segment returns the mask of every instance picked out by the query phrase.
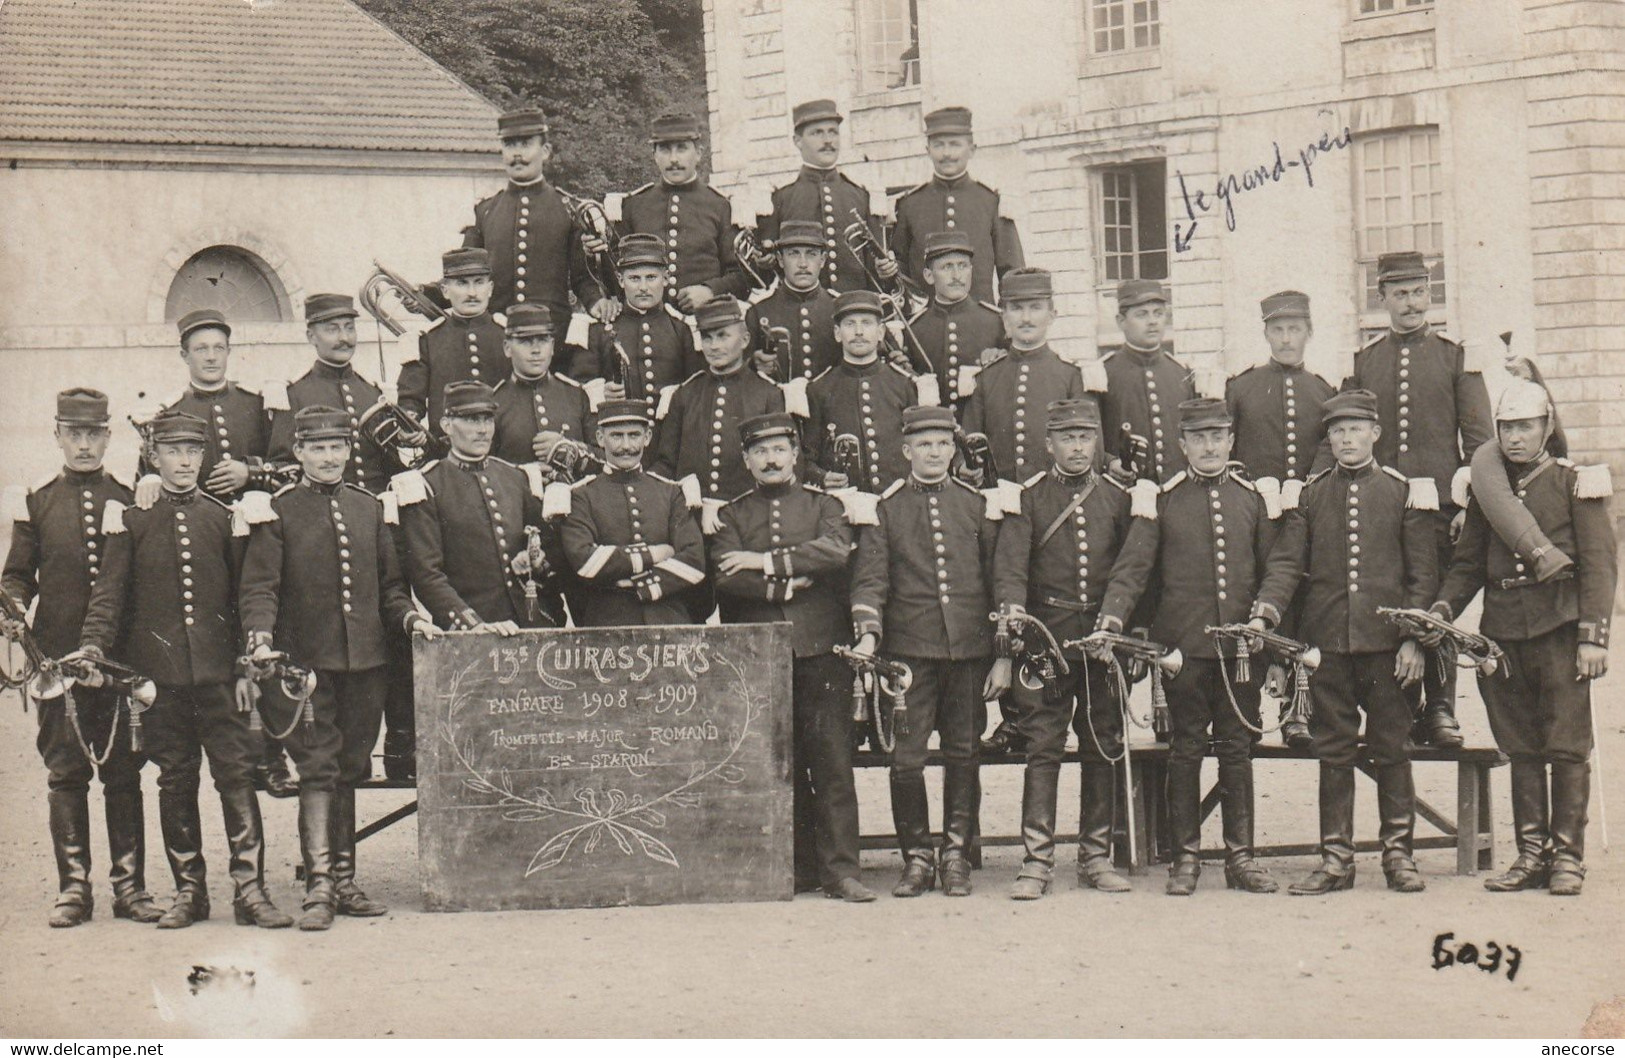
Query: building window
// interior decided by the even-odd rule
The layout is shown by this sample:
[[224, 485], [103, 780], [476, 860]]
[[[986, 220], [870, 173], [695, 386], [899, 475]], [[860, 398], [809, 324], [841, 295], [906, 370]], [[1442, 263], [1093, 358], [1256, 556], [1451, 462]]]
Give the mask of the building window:
[[917, 0], [857, 0], [857, 34], [860, 92], [875, 93], [920, 84], [920, 69]]
[[1433, 0], [1358, 0], [1359, 14], [1363, 16], [1393, 13], [1413, 9], [1433, 6]]
[[1414, 250], [1422, 253], [1432, 272], [1432, 304], [1442, 307], [1446, 301], [1445, 270], [1443, 258], [1443, 188], [1437, 127], [1429, 127], [1387, 132], [1356, 139], [1355, 192], [1358, 254], [1366, 293], [1365, 310], [1380, 310], [1381, 304], [1377, 289], [1377, 262], [1381, 254]]
[[1133, 50], [1158, 48], [1160, 44], [1159, 0], [1088, 0], [1091, 13], [1091, 25], [1092, 49], [1095, 54], [1106, 54]]
[[258, 256], [246, 250], [231, 246], [213, 246], [196, 253], [179, 269], [171, 283], [166, 302], [166, 320], [173, 322], [194, 309], [211, 308], [221, 311], [229, 321], [281, 321], [288, 318], [286, 290], [272, 269]]
[[1107, 284], [1134, 278], [1163, 279], [1168, 278], [1168, 261], [1166, 221], [1166, 164], [1162, 159], [1100, 169], [1098, 182], [1100, 267], [1098, 273]]

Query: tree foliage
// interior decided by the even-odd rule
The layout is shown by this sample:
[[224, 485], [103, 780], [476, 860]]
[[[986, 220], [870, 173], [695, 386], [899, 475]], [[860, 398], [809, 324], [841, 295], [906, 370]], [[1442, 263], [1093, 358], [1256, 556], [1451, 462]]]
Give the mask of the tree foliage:
[[569, 189], [597, 196], [609, 190], [626, 190], [652, 178], [646, 128], [653, 117], [668, 107], [706, 113], [701, 0], [356, 0], [365, 9], [499, 106], [540, 105], [548, 114], [555, 151], [550, 177]]

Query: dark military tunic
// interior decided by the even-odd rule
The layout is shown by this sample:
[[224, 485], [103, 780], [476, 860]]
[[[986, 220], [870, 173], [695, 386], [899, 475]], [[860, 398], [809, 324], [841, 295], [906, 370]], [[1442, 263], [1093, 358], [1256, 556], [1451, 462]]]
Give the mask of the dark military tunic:
[[663, 305], [645, 313], [627, 307], [609, 327], [595, 322], [589, 330], [586, 364], [579, 363], [571, 374], [579, 381], [611, 377], [619, 371], [614, 344], [617, 339], [632, 365], [631, 375], [625, 381], [627, 399], [645, 400], [653, 405], [664, 387], [677, 385], [704, 366], [704, 360], [696, 348], [692, 330]]
[[510, 182], [504, 189], [474, 205], [474, 223], [463, 230], [465, 247], [483, 247], [490, 252], [494, 288], [491, 311], [503, 312], [519, 301], [539, 302], [552, 310], [561, 335], [570, 311], [570, 296], [572, 292], [583, 308], [591, 308], [604, 294], [587, 269], [586, 257], [580, 241], [581, 230], [565, 205], [561, 192], [542, 179], [524, 186]]
[[977, 377], [976, 388], [965, 407], [962, 419], [965, 432], [987, 434], [1001, 479], [1020, 481], [1046, 468], [1051, 461], [1044, 445], [1046, 405], [1053, 401], [1078, 399], [1087, 395], [1079, 367], [1062, 359], [1046, 344], [1033, 350], [1012, 350], [985, 367]]
[[473, 318], [448, 313], [420, 334], [418, 342], [418, 359], [402, 364], [397, 382], [398, 404], [427, 429], [439, 437], [445, 385], [456, 382], [474, 379], [493, 386], [509, 372], [509, 362], [504, 351], [504, 320], [489, 311]]
[[859, 440], [857, 472], [847, 484], [877, 494], [909, 472], [909, 462], [903, 455], [902, 410], [918, 403], [915, 379], [888, 361], [879, 359], [862, 366], [844, 361], [821, 374], [808, 385], [809, 418], [806, 425], [804, 443], [819, 473], [841, 472], [835, 461], [832, 434], [851, 434]]
[[674, 479], [694, 474], [706, 499], [729, 500], [750, 488], [754, 482], [743, 462], [737, 424], [751, 417], [785, 410], [783, 391], [743, 365], [726, 376], [707, 371], [697, 372], [675, 390], [656, 429], [654, 471]]
[[994, 280], [1012, 268], [1023, 267], [1024, 257], [1015, 223], [1000, 215], [1000, 193], [964, 174], [951, 180], [936, 175], [902, 195], [896, 203], [896, 223], [890, 246], [909, 280], [919, 283], [925, 267], [924, 246], [928, 236], [939, 232], [958, 231], [968, 235], [974, 247], [971, 298], [988, 300], [994, 297]]
[[1110, 478], [1090, 472], [1067, 476], [1053, 468], [1029, 478], [1023, 486], [1019, 513], [1006, 515], [999, 530], [994, 566], [995, 597], [1000, 606], [1019, 605], [1047, 626], [1058, 640], [1081, 638], [1094, 630], [1094, 618], [1106, 596], [1107, 583], [1130, 527], [1130, 499], [1128, 493]]
[[[584, 583], [581, 612], [572, 612], [577, 625], [585, 627], [689, 623], [689, 615], [683, 596], [705, 578], [705, 548], [698, 521], [689, 508], [681, 486], [664, 477], [638, 469], [623, 472], [607, 470], [570, 486], [571, 506], [559, 531], [567, 564]], [[667, 543], [677, 551], [673, 558], [657, 563], [650, 560], [651, 546]]]
[[1355, 354], [1353, 374], [1343, 381], [1343, 389], [1364, 388], [1376, 393], [1382, 433], [1373, 452], [1378, 463], [1395, 468], [1408, 477], [1432, 477], [1442, 500], [1448, 502], [1451, 480], [1457, 469], [1467, 463], [1478, 446], [1493, 437], [1494, 431], [1488, 396], [1481, 374], [1466, 370], [1464, 348], [1426, 326], [1405, 336], [1390, 330]]
[[945, 405], [956, 406], [960, 403], [959, 376], [961, 366], [978, 366], [982, 351], [1004, 346], [1005, 336], [1002, 315], [997, 309], [967, 296], [956, 302], [945, 304], [935, 299], [910, 320], [910, 326], [937, 374], [941, 399]]
[[[243, 491], [218, 497], [229, 502], [248, 489], [266, 489], [274, 483], [266, 465], [270, 436], [270, 421], [262, 396], [244, 389], [233, 382], [227, 382], [222, 389], [211, 392], [190, 387], [174, 402], [164, 409], [188, 413], [202, 419], [207, 425], [204, 459], [198, 478], [200, 488], [206, 483], [212, 471], [220, 462], [230, 459], [241, 461], [249, 467], [249, 477]], [[138, 476], [156, 472], [146, 461], [143, 451]]]
[[[851, 644], [851, 626], [846, 601], [846, 582], [853, 535], [839, 501], [815, 488], [792, 482], [785, 485], [760, 485], [732, 501], [720, 511], [721, 528], [709, 541], [714, 561], [730, 551], [769, 552], [772, 556], [772, 571], [748, 570], [728, 575], [716, 574], [716, 589], [723, 623], [790, 622], [794, 628], [792, 643], [797, 659], [828, 654], [834, 646]], [[799, 576], [812, 579], [812, 587], [791, 588], [791, 581]]]
[[834, 293], [867, 288], [868, 284], [863, 268], [845, 240], [844, 231], [853, 221], [852, 210], [856, 210], [872, 231], [876, 231], [868, 190], [837, 169], [820, 169], [804, 165], [796, 180], [772, 191], [772, 213], [760, 221], [757, 231], [764, 242], [777, 240], [781, 224], [787, 221], [815, 222], [822, 226], [829, 255], [823, 273], [823, 286]]
[[[1149, 638], [1194, 658], [1217, 658], [1220, 652], [1205, 627], [1247, 621], [1256, 592], [1263, 579], [1277, 535], [1277, 525], [1268, 516], [1263, 499], [1252, 484], [1229, 469], [1211, 477], [1200, 477], [1187, 469], [1162, 486], [1155, 519], [1135, 518], [1106, 593], [1101, 615], [1115, 619], [1119, 628], [1127, 626], [1136, 605], [1148, 592], [1155, 602]], [[1227, 643], [1225, 657], [1234, 656]]]
[[672, 185], [662, 182], [647, 184], [626, 196], [622, 204], [619, 228], [622, 234], [644, 233], [658, 236], [666, 243], [668, 290], [671, 294], [691, 285], [706, 285], [714, 295], [746, 296], [750, 286], [734, 255], [732, 210], [728, 198], [697, 178], [686, 185]]
[[[783, 382], [798, 378], [812, 378], [840, 362], [843, 353], [835, 334], [833, 315], [835, 297], [821, 286], [805, 291], [792, 290], [781, 278], [770, 295], [747, 310], [746, 319], [753, 350], [772, 351], [778, 361], [776, 377]], [[791, 353], [788, 363], [771, 338], [771, 328], [784, 328], [789, 334]]]
[[[530, 625], [521, 577], [512, 570], [513, 559], [527, 548], [526, 526], [543, 527], [540, 479], [497, 457], [467, 462], [454, 455], [397, 476], [390, 489], [397, 496], [406, 550], [407, 575], [413, 590], [439, 627], [464, 630], [484, 622], [510, 621]], [[563, 623], [555, 593], [548, 592], [547, 618], [554, 626]], [[544, 546], [553, 533], [544, 528]]]
[[1233, 421], [1235, 444], [1232, 455], [1245, 466], [1251, 478], [1271, 477], [1281, 481], [1308, 479], [1321, 452], [1321, 442], [1326, 432], [1321, 420], [1323, 404], [1336, 391], [1316, 373], [1285, 365], [1273, 360], [1247, 369], [1228, 381], [1226, 399]]
[[877, 633], [884, 653], [909, 657], [959, 661], [992, 657], [993, 645], [991, 571], [998, 524], [989, 518], [991, 504], [978, 491], [952, 478], [926, 485], [911, 476], [894, 484], [878, 503], [878, 525], [863, 529], [851, 586], [852, 617], [858, 635]]
[[226, 683], [233, 678], [242, 640], [236, 602], [238, 576], [247, 533], [246, 524], [234, 531], [232, 509], [197, 489], [179, 495], [166, 489], [149, 511], [131, 507], [108, 519], [103, 570], [92, 591], [83, 627], [83, 641], [122, 661], [163, 687], [191, 687]]
[[13, 521], [10, 547], [4, 567], [3, 588], [25, 610], [36, 596], [40, 600], [32, 621], [32, 631], [42, 650], [55, 659], [71, 652], [82, 643], [81, 630], [92, 591], [106, 560], [107, 543], [103, 528], [110, 500], [122, 507], [132, 503], [132, 491], [104, 470], [82, 473], [66, 469], [22, 496], [7, 495]]
[[594, 418], [586, 392], [574, 380], [550, 372], [537, 379], [524, 379], [513, 374], [496, 385], [497, 410], [492, 454], [515, 464], [536, 462], [532, 444], [534, 437], [541, 431], [554, 431], [571, 440], [591, 445], [594, 440]]
[[1163, 484], [1185, 465], [1179, 443], [1179, 403], [1196, 395], [1192, 372], [1164, 350], [1148, 354], [1126, 345], [1106, 355], [1103, 361], [1108, 387], [1101, 399], [1103, 445], [1109, 456], [1122, 457], [1118, 438], [1123, 427], [1150, 442], [1152, 468], [1139, 468], [1139, 476]]
[[318, 405], [346, 411], [351, 419], [352, 453], [343, 479], [376, 494], [387, 486], [394, 458], [359, 430], [360, 417], [382, 397], [381, 390], [358, 373], [350, 364], [336, 366], [317, 359], [306, 374], [287, 385], [286, 400], [268, 399], [267, 403], [273, 410], [268, 461], [275, 465], [286, 466], [296, 463], [293, 453], [294, 414], [304, 407]]
[[241, 579], [240, 605], [245, 636], [269, 633], [276, 648], [287, 652], [297, 663], [324, 671], [357, 672], [377, 668], [387, 663], [386, 629], [407, 631], [409, 615], [416, 613], [401, 573], [381, 500], [353, 484], [321, 485], [305, 479], [284, 488], [268, 500], [269, 517], [248, 515], [251, 528]]

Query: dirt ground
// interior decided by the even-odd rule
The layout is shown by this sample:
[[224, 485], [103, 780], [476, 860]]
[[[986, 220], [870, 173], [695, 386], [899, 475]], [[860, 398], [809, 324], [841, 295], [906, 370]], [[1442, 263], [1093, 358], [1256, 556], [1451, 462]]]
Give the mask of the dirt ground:
[[[1136, 892], [1116, 897], [1076, 889], [1066, 846], [1056, 890], [1037, 904], [1012, 904], [1004, 892], [1020, 861], [1016, 849], [993, 849], [969, 899], [924, 898], [851, 907], [811, 894], [786, 903], [448, 915], [418, 911], [414, 822], [403, 823], [361, 845], [361, 882], [394, 908], [385, 919], [342, 920], [326, 935], [234, 927], [218, 812], [206, 790], [204, 815], [216, 918], [186, 931], [163, 932], [110, 918], [98, 797], [92, 797], [98, 908], [94, 923], [66, 932], [45, 927], [54, 884], [41, 765], [32, 746], [35, 720], [7, 696], [0, 710], [0, 926], [8, 955], [0, 965], [0, 1037], [334, 1036], [1441, 1036], [1576, 1036], [1595, 1005], [1625, 993], [1622, 917], [1625, 849], [1606, 854], [1594, 798], [1586, 895], [1577, 900], [1485, 893], [1478, 877], [1455, 877], [1452, 849], [1419, 854], [1430, 889], [1416, 897], [1387, 893], [1375, 855], [1361, 855], [1356, 890], [1319, 899], [1226, 892], [1218, 864], [1208, 863], [1197, 896], [1177, 903], [1162, 895], [1162, 869], [1135, 878]], [[1302, 762], [1264, 762], [1257, 777], [1260, 842], [1315, 840], [1314, 767]], [[1614, 675], [1595, 689], [1617, 842], [1625, 846], [1625, 676]], [[273, 898], [297, 913], [295, 803], [265, 799]], [[1476, 944], [1517, 945], [1524, 955], [1515, 981], [1471, 967], [1433, 968], [1434, 937], [1444, 931]], [[1020, 769], [988, 769], [986, 829], [1017, 832]], [[185, 978], [194, 963], [254, 970], [256, 987], [189, 992]], [[883, 774], [859, 776], [865, 831], [890, 830]], [[1419, 793], [1453, 816], [1454, 768], [1421, 765]], [[148, 770], [149, 878], [154, 892], [167, 890], [151, 766]], [[1512, 855], [1506, 770], [1494, 775], [1499, 864]], [[899, 864], [893, 851], [864, 853], [865, 882], [888, 890]], [[408, 798], [398, 790], [362, 793], [361, 819], [375, 818]], [[1470, 743], [1489, 741], [1475, 690], [1461, 705]], [[1360, 781], [1358, 836], [1375, 836], [1374, 788]], [[1076, 772], [1070, 768], [1062, 787], [1062, 829], [1076, 828]], [[1283, 884], [1313, 866], [1308, 856], [1268, 861]], [[1219, 843], [1215, 815], [1203, 845]]]

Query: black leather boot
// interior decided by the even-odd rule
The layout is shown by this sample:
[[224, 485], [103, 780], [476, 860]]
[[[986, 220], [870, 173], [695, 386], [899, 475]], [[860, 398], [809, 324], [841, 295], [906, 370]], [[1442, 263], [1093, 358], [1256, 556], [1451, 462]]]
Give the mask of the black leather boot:
[[1010, 891], [1010, 898], [1018, 900], [1035, 900], [1047, 893], [1052, 883], [1054, 864], [1054, 840], [1057, 812], [1059, 764], [1029, 765], [1025, 768], [1022, 808], [1022, 832], [1025, 849], [1024, 863]]
[[1319, 777], [1319, 803], [1322, 863], [1304, 879], [1289, 886], [1290, 895], [1318, 895], [1352, 888], [1355, 878], [1353, 829], [1354, 825], [1355, 777], [1353, 768], [1333, 765], [1321, 762]]
[[1427, 698], [1422, 715], [1413, 727], [1412, 741], [1420, 745], [1429, 745], [1444, 749], [1459, 748], [1465, 743], [1458, 723], [1454, 715], [1458, 668], [1452, 663], [1442, 661], [1430, 651], [1427, 657], [1423, 684]]
[[1190, 896], [1196, 890], [1200, 874], [1200, 758], [1196, 762], [1170, 760], [1168, 764], [1166, 790], [1172, 859], [1165, 891], [1169, 896]]
[[250, 784], [220, 793], [230, 857], [229, 871], [234, 885], [234, 921], [239, 925], [253, 925], [268, 929], [287, 928], [293, 924], [293, 918], [275, 907], [265, 890], [263, 825], [256, 792]]
[[935, 854], [932, 846], [929, 825], [929, 810], [923, 775], [898, 776], [894, 771], [890, 778], [890, 790], [894, 827], [904, 861], [904, 870], [892, 893], [893, 897], [915, 897], [935, 887]]
[[48, 816], [59, 881], [59, 894], [48, 920], [50, 928], [71, 928], [91, 920], [93, 913], [93, 893], [90, 881], [91, 862], [88, 796], [85, 791], [50, 790], [48, 794]]
[[1283, 745], [1296, 749], [1312, 749], [1313, 741], [1307, 722], [1294, 720], [1285, 722], [1281, 728], [1281, 734]]
[[334, 797], [332, 791], [303, 788], [299, 796], [298, 828], [307, 887], [298, 928], [303, 931], [321, 931], [329, 929], [333, 923], [337, 901], [332, 875], [332, 853], [331, 836], [333, 828], [332, 809]]
[[1382, 866], [1390, 890], [1409, 893], [1425, 891], [1426, 885], [1414, 861], [1413, 844], [1415, 821], [1415, 796], [1412, 766], [1406, 761], [1398, 764], [1378, 765], [1376, 772], [1380, 827], [1379, 838], [1382, 849]]
[[387, 778], [399, 781], [413, 781], [416, 777], [415, 744], [415, 731], [410, 727], [386, 726], [383, 747], [384, 772]]
[[969, 852], [973, 811], [973, 798], [978, 790], [978, 765], [962, 764], [947, 764], [944, 769], [944, 815], [940, 873], [943, 892], [948, 896], [967, 896], [971, 894]]
[[1080, 837], [1078, 857], [1078, 876], [1080, 885], [1110, 893], [1129, 892], [1132, 887], [1126, 878], [1116, 870], [1111, 858], [1111, 844], [1117, 781], [1114, 764], [1097, 761], [1086, 761], [1081, 765], [1080, 798]]
[[261, 763], [255, 768], [255, 786], [274, 797], [287, 799], [298, 795], [299, 785], [290, 772], [288, 760], [281, 744], [266, 736], [264, 740], [264, 753]]
[[1222, 828], [1226, 851], [1224, 874], [1227, 888], [1262, 894], [1275, 893], [1279, 887], [1267, 870], [1254, 856], [1254, 799], [1253, 770], [1251, 761], [1220, 763], [1218, 771], [1221, 795]]
[[206, 867], [202, 851], [201, 823], [196, 789], [184, 793], [161, 790], [159, 797], [160, 819], [166, 853], [177, 890], [172, 906], [162, 914], [157, 923], [158, 929], [180, 929], [209, 918], [210, 907], [206, 884]]
[[334, 891], [337, 895], [336, 910], [338, 914], [354, 917], [375, 917], [387, 914], [388, 906], [371, 898], [356, 885], [355, 792], [353, 787], [339, 785], [332, 794], [332, 871]]
[[1510, 764], [1513, 819], [1518, 855], [1506, 872], [1484, 881], [1484, 887], [1491, 892], [1507, 892], [1544, 888], [1547, 884], [1550, 868], [1550, 811], [1545, 763], [1536, 761], [1514, 760]]
[[1590, 766], [1588, 762], [1574, 763], [1552, 762], [1551, 767], [1551, 829], [1553, 852], [1548, 888], [1552, 896], [1577, 896], [1581, 894], [1585, 874], [1584, 859], [1584, 833], [1587, 822], [1590, 782]]
[[145, 850], [144, 808], [142, 791], [138, 788], [131, 790], [104, 790], [104, 799], [110, 859], [110, 879], [114, 893], [113, 917], [149, 924], [156, 922], [162, 913], [150, 893], [146, 892], [144, 877]]
[[984, 755], [1025, 754], [1027, 747], [1027, 739], [1020, 734], [1014, 718], [1007, 715], [989, 736], [980, 742], [980, 752]]

